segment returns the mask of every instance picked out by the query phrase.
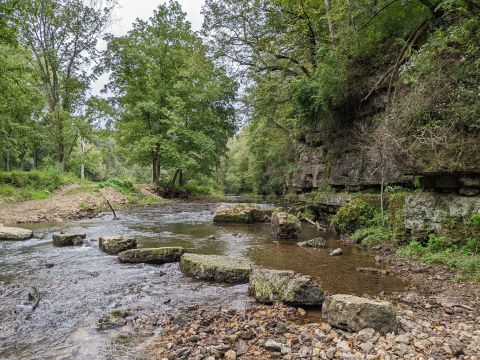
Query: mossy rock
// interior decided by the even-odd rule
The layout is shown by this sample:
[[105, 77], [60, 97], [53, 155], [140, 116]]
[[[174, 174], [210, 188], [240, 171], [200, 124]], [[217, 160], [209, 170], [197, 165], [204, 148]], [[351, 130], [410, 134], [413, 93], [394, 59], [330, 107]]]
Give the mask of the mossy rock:
[[132, 249], [121, 252], [118, 256], [118, 260], [123, 263], [138, 263], [161, 264], [175, 262], [179, 261], [185, 250], [180, 247], [163, 247], [161, 248], [150, 248]]
[[326, 243], [324, 239], [320, 237], [309, 240], [297, 243], [297, 245], [302, 247], [319, 248], [325, 248], [327, 247]]
[[323, 290], [320, 286], [311, 276], [307, 275], [298, 274], [292, 271], [284, 270], [254, 269], [250, 275], [249, 286], [249, 292], [258, 302], [263, 303], [270, 304], [276, 301], [280, 301], [291, 305], [300, 306], [321, 306], [324, 298]]
[[122, 252], [128, 250], [137, 248], [137, 243], [135, 237], [115, 236], [103, 236], [99, 238], [99, 246], [102, 251], [108, 254], [112, 255], [116, 255]]
[[271, 208], [267, 208], [256, 206], [244, 204], [237, 204], [233, 205], [225, 205], [221, 206], [216, 210], [213, 218], [213, 222], [218, 223], [254, 223], [265, 222], [269, 220], [272, 214], [275, 209]]
[[247, 283], [252, 267], [251, 263], [246, 260], [238, 259], [226, 256], [214, 255], [208, 255], [190, 254], [189, 253], [182, 255], [180, 261], [180, 270], [186, 275], [198, 279], [224, 283]]
[[301, 231], [301, 226], [300, 222], [297, 217], [291, 214], [284, 212], [274, 212], [272, 215], [271, 220], [273, 227], [273, 235], [279, 239], [296, 239]]
[[64, 233], [60, 233], [52, 235], [53, 245], [58, 247], [75, 246], [79, 246], [83, 245], [84, 241], [86, 238], [86, 234], [79, 234]]

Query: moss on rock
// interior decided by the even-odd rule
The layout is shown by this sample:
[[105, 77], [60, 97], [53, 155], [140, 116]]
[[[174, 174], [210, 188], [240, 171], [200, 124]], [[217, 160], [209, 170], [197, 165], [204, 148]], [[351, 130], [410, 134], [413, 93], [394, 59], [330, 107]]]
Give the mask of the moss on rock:
[[183, 255], [180, 260], [180, 269], [185, 275], [199, 279], [213, 281], [223, 283], [247, 283], [252, 267], [251, 263], [246, 260], [238, 259], [226, 256], [214, 255], [208, 255], [190, 254], [188, 253]]
[[180, 247], [163, 247], [161, 248], [152, 248], [132, 249], [121, 252], [118, 256], [118, 260], [123, 263], [140, 263], [161, 264], [174, 262], [178, 262], [183, 254], [184, 253], [184, 249]]

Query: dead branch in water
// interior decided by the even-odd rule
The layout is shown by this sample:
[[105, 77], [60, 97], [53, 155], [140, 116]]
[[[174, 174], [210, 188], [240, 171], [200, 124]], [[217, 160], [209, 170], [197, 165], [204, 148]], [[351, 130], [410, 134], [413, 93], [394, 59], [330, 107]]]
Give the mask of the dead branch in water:
[[321, 225], [318, 221], [316, 222], [313, 221], [307, 218], [305, 218], [305, 222], [306, 221], [316, 227], [318, 231], [327, 231], [327, 228]]
[[106, 201], [109, 207], [113, 214], [114, 218], [114, 220], [117, 220], [118, 219], [116, 215], [115, 210], [114, 211], [113, 207], [107, 198], [104, 195], [104, 198]]

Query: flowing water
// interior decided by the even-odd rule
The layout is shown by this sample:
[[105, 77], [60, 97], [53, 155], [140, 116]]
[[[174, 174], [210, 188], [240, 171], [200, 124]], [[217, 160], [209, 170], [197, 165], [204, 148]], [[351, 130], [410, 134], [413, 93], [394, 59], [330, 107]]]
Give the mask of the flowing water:
[[[247, 295], [247, 285], [228, 286], [194, 281], [183, 276], [176, 263], [159, 266], [118, 264], [116, 258], [98, 251], [98, 236], [111, 234], [136, 236], [140, 247], [183, 246], [190, 252], [206, 254], [217, 254], [250, 259], [259, 266], [277, 269], [289, 269], [314, 276], [328, 293], [376, 294], [382, 291], [389, 293], [401, 290], [405, 285], [398, 278], [357, 272], [357, 267], [376, 267], [374, 259], [362, 250], [339, 242], [334, 233], [320, 233], [311, 226], [304, 226], [299, 241], [321, 236], [327, 241], [327, 249], [311, 249], [298, 247], [295, 241], [274, 241], [270, 234], [270, 224], [218, 225], [212, 223], [212, 213], [220, 204], [177, 203], [167, 206], [139, 208], [120, 213], [119, 220], [113, 220], [111, 214], [102, 214], [93, 219], [57, 224], [44, 224], [28, 225], [35, 233], [35, 239], [22, 242], [0, 242], [0, 359], [129, 359], [134, 357], [132, 347], [115, 344], [113, 331], [97, 331], [96, 326], [101, 315], [116, 308], [133, 309], [139, 314], [170, 314], [196, 305], [208, 309], [229, 308], [242, 309], [253, 301]], [[59, 231], [87, 233], [87, 239], [93, 239], [90, 246], [59, 248], [52, 247], [51, 235]], [[331, 250], [338, 247], [344, 250], [344, 256], [332, 257], [328, 255]], [[32, 310], [36, 295], [34, 288], [40, 292], [40, 301], [36, 309]]]

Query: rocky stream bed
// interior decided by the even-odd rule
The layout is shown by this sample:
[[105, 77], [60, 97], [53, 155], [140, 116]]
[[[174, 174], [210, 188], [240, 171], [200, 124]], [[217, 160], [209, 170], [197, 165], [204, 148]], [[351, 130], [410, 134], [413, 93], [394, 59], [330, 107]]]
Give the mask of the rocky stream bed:
[[[25, 226], [35, 232], [31, 240], [0, 242], [0, 359], [329, 359], [478, 359], [480, 351], [479, 287], [477, 283], [455, 283], [450, 280], [452, 272], [441, 267], [421, 265], [398, 259], [390, 247], [377, 247], [374, 254], [342, 241], [333, 233], [317, 231], [313, 226], [303, 225], [298, 242], [320, 237], [325, 240], [317, 247], [300, 247], [295, 240], [274, 240], [269, 224], [212, 224], [213, 212], [220, 204], [174, 203], [166, 206], [137, 208], [119, 214], [119, 220], [112, 220], [111, 214], [101, 214], [95, 218], [57, 224], [32, 224]], [[178, 261], [184, 249], [190, 253], [233, 257], [260, 268], [290, 270], [312, 277], [301, 281], [316, 281], [325, 292], [316, 294], [318, 299], [335, 294], [351, 294], [377, 301], [390, 301], [396, 314], [396, 332], [365, 328], [356, 332], [332, 326], [333, 320], [322, 317], [319, 306], [301, 308], [282, 304], [260, 305], [248, 294], [248, 284], [220, 284], [191, 278], [183, 274], [178, 263], [158, 264], [158, 253], [140, 249], [160, 247], [180, 249], [171, 261]], [[119, 259], [100, 250], [98, 238], [107, 235], [135, 237], [139, 250], [130, 250]], [[61, 231], [86, 234], [83, 246], [52, 247], [52, 235]], [[342, 248], [342, 256], [330, 256], [331, 250]], [[138, 263], [138, 256], [147, 256], [150, 264]], [[288, 274], [291, 279], [303, 278]]]

